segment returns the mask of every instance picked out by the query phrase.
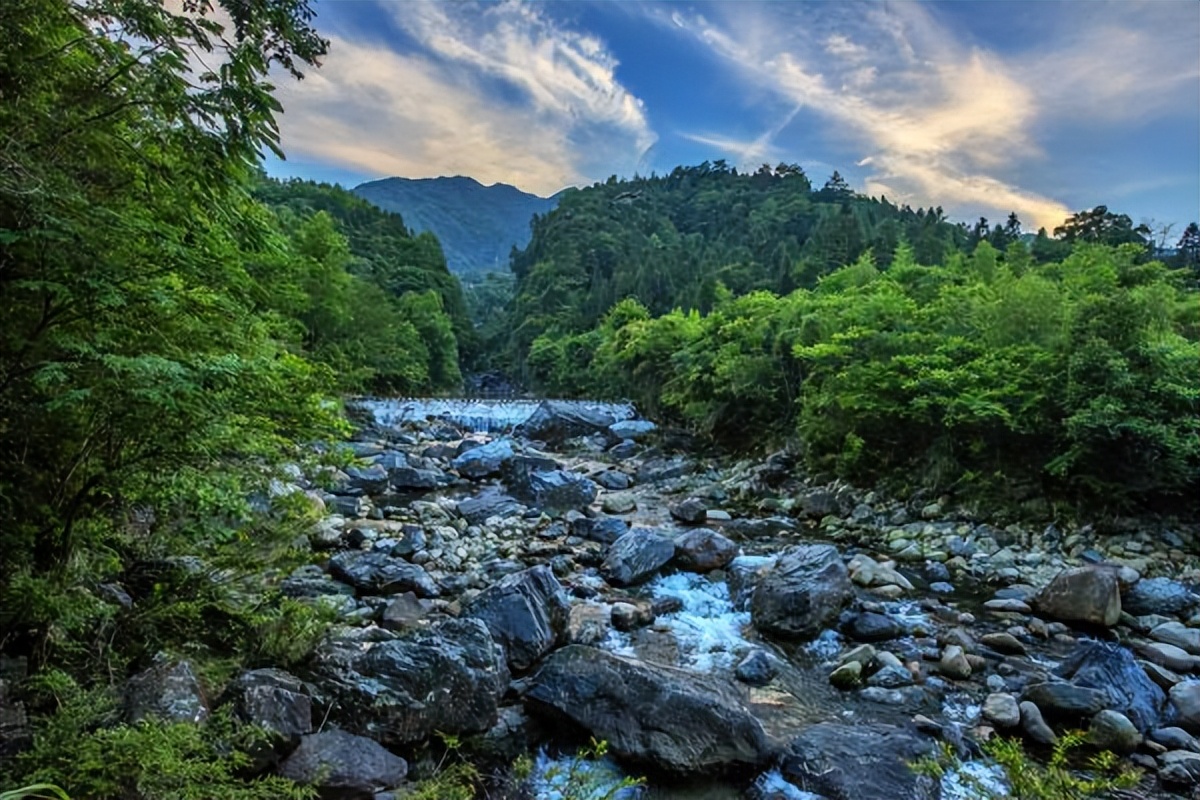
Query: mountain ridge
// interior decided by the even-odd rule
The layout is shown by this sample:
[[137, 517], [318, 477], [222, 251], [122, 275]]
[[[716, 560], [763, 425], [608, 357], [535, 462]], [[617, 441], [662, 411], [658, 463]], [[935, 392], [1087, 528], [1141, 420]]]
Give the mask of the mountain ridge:
[[352, 189], [353, 193], [388, 211], [399, 213], [414, 234], [430, 230], [441, 242], [449, 268], [456, 274], [469, 275], [507, 269], [512, 247], [525, 248], [531, 237], [530, 223], [535, 214], [544, 214], [555, 208], [562, 191], [546, 199], [500, 181], [486, 186], [472, 176], [457, 175], [432, 178], [393, 177], [362, 183]]

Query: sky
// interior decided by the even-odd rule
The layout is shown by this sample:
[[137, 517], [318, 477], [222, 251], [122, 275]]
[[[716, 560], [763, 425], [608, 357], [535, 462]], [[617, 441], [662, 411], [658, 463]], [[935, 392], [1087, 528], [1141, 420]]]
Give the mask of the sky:
[[1200, 214], [1200, 2], [1167, 0], [1103, 2], [731, 2], [382, 0], [320, 0], [316, 26], [330, 41], [329, 55], [299, 83], [280, 75], [281, 131], [287, 161], [269, 160], [269, 173], [352, 184], [379, 178], [468, 175], [485, 184], [504, 182], [545, 197], [563, 188], [721, 159], [740, 169], [783, 162], [800, 164], [818, 186], [836, 169], [860, 192], [916, 206], [941, 205], [953, 220], [1000, 219], [1015, 210], [1027, 229], [1052, 228], [1073, 212], [1101, 205], [1159, 227], [1174, 224], [1173, 239]]

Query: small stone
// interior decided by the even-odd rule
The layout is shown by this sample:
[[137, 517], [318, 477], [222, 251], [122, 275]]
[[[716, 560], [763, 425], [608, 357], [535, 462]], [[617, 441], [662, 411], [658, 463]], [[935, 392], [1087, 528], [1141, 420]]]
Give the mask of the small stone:
[[870, 676], [867, 680], [867, 685], [888, 689], [895, 689], [911, 685], [915, 682], [910, 671], [903, 666], [887, 665]]
[[631, 603], [618, 602], [611, 605], [611, 621], [613, 626], [618, 630], [627, 632], [635, 629], [639, 624], [641, 616], [637, 607]]
[[707, 520], [707, 509], [703, 501], [695, 497], [690, 497], [682, 502], [671, 507], [669, 511], [672, 517], [687, 524], [701, 524]]
[[1021, 714], [1020, 707], [1015, 697], [1008, 693], [996, 692], [987, 697], [982, 708], [983, 717], [998, 728], [1013, 728], [1021, 723]]
[[1165, 747], [1169, 750], [1186, 750], [1200, 753], [1200, 742], [1181, 728], [1177, 727], [1167, 727], [1151, 730], [1148, 735], [1149, 739]]
[[1200, 664], [1200, 659], [1190, 654], [1181, 648], [1162, 642], [1152, 642], [1137, 648], [1138, 653], [1149, 662], [1159, 665], [1176, 672], [1189, 672], [1195, 670]]
[[1006, 598], [1002, 599], [993, 599], [984, 603], [983, 607], [989, 611], [1005, 613], [1014, 613], [1027, 614], [1032, 611], [1031, 607], [1024, 602], [1015, 598]]
[[770, 682], [776, 676], [778, 669], [774, 662], [766, 652], [760, 649], [756, 649], [739, 662], [735, 670], [735, 675], [738, 680], [753, 686], [762, 686]]
[[1089, 741], [1099, 749], [1108, 750], [1121, 754], [1127, 754], [1136, 750], [1142, 741], [1142, 736], [1130, 720], [1125, 715], [1113, 710], [1107, 709], [1099, 712], [1092, 718], [1088, 731]]
[[1052, 745], [1058, 740], [1053, 731], [1045, 722], [1037, 705], [1029, 701], [1024, 701], [1019, 704], [1021, 726], [1025, 733], [1036, 742], [1046, 745]]
[[840, 658], [839, 663], [844, 664], [852, 662], [856, 662], [863, 666], [867, 665], [876, 658], [876, 648], [869, 644], [862, 644], [852, 649], [846, 653]]
[[996, 632], [983, 635], [980, 639], [981, 644], [1003, 654], [1010, 655], [1025, 655], [1026, 647], [1011, 634], [1004, 632]]
[[958, 680], [964, 680], [970, 677], [972, 669], [962, 648], [957, 645], [949, 645], [943, 650], [939, 664], [939, 670], [948, 677]]
[[863, 667], [862, 663], [855, 661], [848, 661], [835, 669], [830, 676], [830, 683], [838, 688], [847, 690], [855, 688], [860, 684]]

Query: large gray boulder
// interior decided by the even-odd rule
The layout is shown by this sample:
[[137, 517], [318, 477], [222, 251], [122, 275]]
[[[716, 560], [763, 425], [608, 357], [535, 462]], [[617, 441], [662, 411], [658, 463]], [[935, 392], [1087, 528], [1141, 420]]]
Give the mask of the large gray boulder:
[[370, 739], [334, 729], [304, 736], [298, 748], [280, 765], [279, 775], [301, 784], [313, 785], [323, 800], [372, 800], [377, 792], [398, 786], [405, 780], [408, 770], [406, 762]]
[[614, 755], [638, 761], [671, 773], [688, 775], [762, 763], [769, 751], [764, 731], [731, 686], [708, 676], [625, 658], [591, 647], [573, 644], [552, 654], [539, 670], [525, 699], [529, 710], [554, 722], [568, 721], [584, 729], [594, 738], [606, 741]]
[[594, 517], [580, 517], [571, 521], [570, 528], [572, 534], [581, 538], [605, 544], [611, 544], [628, 532], [629, 526], [627, 522], [619, 517], [601, 515]]
[[201, 686], [189, 662], [160, 660], [151, 667], [130, 679], [125, 688], [125, 709], [127, 718], [131, 723], [147, 718], [155, 718], [168, 722], [203, 722], [210, 714], [209, 706]]
[[480, 525], [492, 516], [506, 518], [520, 515], [524, 511], [524, 506], [514, 498], [494, 488], [488, 488], [478, 495], [459, 502], [456, 507], [459, 514], [471, 524]]
[[757, 583], [750, 604], [752, 622], [760, 631], [790, 638], [811, 639], [834, 622], [842, 609], [853, 599], [854, 593], [847, 569], [835, 547], [827, 544], [797, 545], [783, 552], [774, 564]]
[[922, 796], [921, 779], [908, 765], [930, 753], [933, 747], [930, 741], [902, 728], [878, 724], [854, 725], [832, 722], [824, 722], [808, 727], [790, 743], [780, 762], [781, 773], [790, 782], [829, 800], [864, 800], [869, 797], [884, 800], [913, 800]]
[[228, 692], [228, 698], [232, 701], [235, 713], [243, 721], [270, 731], [283, 744], [294, 747], [302, 737], [312, 731], [311, 700], [306, 687], [300, 679], [281, 670], [268, 668], [243, 672], [233, 682]]
[[613, 543], [608, 550], [601, 568], [602, 573], [607, 581], [617, 586], [627, 586], [641, 583], [652, 577], [674, 557], [675, 545], [672, 539], [654, 530], [646, 528], [633, 528]]
[[1059, 620], [1111, 627], [1119, 621], [1121, 610], [1121, 599], [1116, 570], [1099, 566], [1085, 566], [1063, 570], [1057, 574], [1035, 599], [1035, 606], [1042, 614]]
[[458, 471], [460, 475], [470, 478], [481, 478], [500, 473], [504, 465], [514, 457], [514, 452], [511, 442], [506, 439], [500, 439], [466, 451], [456, 457], [452, 463], [453, 468]]
[[1156, 615], [1172, 616], [1182, 613], [1200, 605], [1200, 598], [1182, 583], [1165, 577], [1140, 579], [1122, 594], [1123, 609], [1133, 616]]
[[595, 499], [599, 491], [599, 486], [584, 475], [566, 470], [534, 471], [516, 470], [508, 478], [508, 485], [513, 495], [521, 501], [554, 515], [585, 508]]
[[560, 444], [570, 438], [598, 433], [611, 436], [607, 428], [619, 420], [614, 413], [601, 407], [575, 402], [543, 401], [530, 417], [514, 429], [514, 434], [527, 439], [538, 440], [551, 445]]
[[508, 686], [509, 676], [503, 648], [493, 640], [483, 620], [467, 618], [446, 620], [409, 633], [400, 638], [371, 644], [365, 651], [358, 641], [332, 641], [323, 646], [316, 656], [317, 686], [332, 706], [331, 720], [345, 728], [392, 746], [418, 743], [438, 732], [451, 734], [482, 733], [495, 723], [499, 698]]
[[337, 580], [352, 586], [359, 593], [365, 595], [391, 594], [411, 591], [422, 597], [436, 597], [441, 593], [437, 585], [421, 566], [388, 555], [379, 551], [342, 551], [333, 556], [329, 563], [330, 574]]
[[1103, 707], [1119, 712], [1129, 719], [1143, 733], [1157, 724], [1166, 703], [1166, 697], [1162, 689], [1152, 681], [1128, 649], [1119, 645], [1086, 640], [1080, 643], [1059, 666], [1057, 674], [1079, 687], [1100, 692], [1104, 698]]
[[483, 621], [495, 641], [504, 647], [509, 666], [514, 670], [525, 671], [552, 648], [564, 631], [570, 611], [569, 602], [565, 592], [549, 567], [540, 565], [504, 577], [474, 598], [466, 608], [463, 614]]

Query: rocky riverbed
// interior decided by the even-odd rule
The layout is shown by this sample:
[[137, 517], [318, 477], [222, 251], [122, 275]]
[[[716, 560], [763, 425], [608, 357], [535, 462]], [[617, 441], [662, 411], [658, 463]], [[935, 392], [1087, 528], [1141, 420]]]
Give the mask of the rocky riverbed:
[[[788, 454], [735, 463], [697, 458], [624, 407], [548, 403], [492, 420], [479, 408], [456, 421], [395, 414], [395, 405], [365, 403], [353, 449], [359, 461], [321, 490], [298, 474], [277, 493], [306, 492], [326, 513], [309, 537], [315, 562], [277, 580], [284, 594], [333, 609], [339, 622], [302, 675], [262, 669], [239, 677], [232, 691], [242, 715], [279, 732], [282, 744], [274, 756], [280, 774], [318, 783], [330, 798], [403, 797], [409, 780], [428, 770], [417, 754], [438, 733], [469, 737], [476, 757], [501, 765], [529, 753], [544, 767], [588, 736], [608, 742], [613, 768], [650, 778], [643, 797], [729, 799], [966, 797], [956, 773], [934, 786], [905, 766], [947, 740], [1001, 797], [1004, 785], [978, 756], [977, 742], [997, 734], [1022, 736], [1036, 751], [1068, 728], [1086, 728], [1095, 742], [1145, 769], [1140, 797], [1191, 796], [1200, 774], [1200, 606], [1196, 527], [1138, 528], [1117, 532], [990, 524], [935, 498], [900, 502], [839, 485], [811, 486]], [[142, 677], [138, 694], [150, 708], [167, 703], [196, 717], [208, 713], [185, 663], [163, 663]], [[556, 798], [554, 786], [536, 771], [526, 795]]]

